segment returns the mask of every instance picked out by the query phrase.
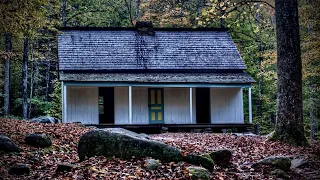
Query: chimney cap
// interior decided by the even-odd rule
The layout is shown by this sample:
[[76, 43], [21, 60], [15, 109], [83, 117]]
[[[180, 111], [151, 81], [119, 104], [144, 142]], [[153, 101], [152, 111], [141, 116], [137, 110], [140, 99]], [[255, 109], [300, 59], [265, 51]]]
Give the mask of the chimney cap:
[[153, 36], [155, 35], [155, 31], [154, 31], [152, 22], [150, 21], [139, 21], [135, 23], [137, 24], [136, 25], [137, 35], [142, 36]]
[[153, 26], [152, 21], [137, 21], [135, 27], [137, 28], [148, 27], [152, 28]]

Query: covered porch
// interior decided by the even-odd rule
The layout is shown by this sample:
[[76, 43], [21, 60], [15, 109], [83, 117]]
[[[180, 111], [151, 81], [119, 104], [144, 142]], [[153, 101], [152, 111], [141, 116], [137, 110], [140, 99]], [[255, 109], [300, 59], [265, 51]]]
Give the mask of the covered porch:
[[[87, 125], [97, 125], [101, 127], [119, 126], [135, 128], [138, 126], [145, 127], [178, 127], [188, 128], [192, 125], [201, 127], [205, 125], [215, 127], [227, 127], [230, 125], [236, 125], [240, 126], [245, 124], [244, 115], [244, 106], [248, 106], [249, 114], [249, 118], [247, 122], [252, 123], [251, 86], [247, 83], [243, 84], [193, 83], [158, 83], [150, 82], [146, 83], [136, 82], [86, 82], [62, 81], [63, 118], [63, 122], [80, 122]], [[248, 88], [249, 104], [243, 104], [243, 88]]]

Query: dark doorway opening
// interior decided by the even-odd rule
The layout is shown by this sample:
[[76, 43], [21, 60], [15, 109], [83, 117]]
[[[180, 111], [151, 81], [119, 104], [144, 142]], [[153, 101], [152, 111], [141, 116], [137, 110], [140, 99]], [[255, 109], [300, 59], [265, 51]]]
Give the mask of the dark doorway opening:
[[210, 88], [196, 88], [196, 119], [197, 123], [205, 123], [209, 124], [210, 122]]
[[112, 87], [99, 87], [99, 123], [102, 124], [114, 124], [114, 88]]

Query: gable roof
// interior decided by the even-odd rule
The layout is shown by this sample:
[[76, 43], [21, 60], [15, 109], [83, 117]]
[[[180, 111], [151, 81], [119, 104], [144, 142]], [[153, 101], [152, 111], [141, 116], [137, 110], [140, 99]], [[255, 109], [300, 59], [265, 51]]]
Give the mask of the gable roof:
[[152, 70], [228, 70], [232, 69], [237, 70], [244, 70], [246, 67], [232, 39], [227, 31], [180, 29], [155, 29], [155, 36], [138, 36], [135, 29], [109, 29], [105, 30], [101, 29], [88, 29], [84, 30], [78, 29], [72, 29], [70, 30], [62, 30], [62, 34], [58, 35], [58, 45], [59, 71], [68, 71], [72, 70], [83, 71], [92, 71], [96, 70], [101, 71], [124, 70], [141, 70], [145, 69]]

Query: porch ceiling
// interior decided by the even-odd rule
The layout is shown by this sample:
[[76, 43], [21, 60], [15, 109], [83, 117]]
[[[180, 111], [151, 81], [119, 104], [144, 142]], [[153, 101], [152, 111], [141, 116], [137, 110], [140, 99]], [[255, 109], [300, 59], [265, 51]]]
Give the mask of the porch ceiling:
[[245, 72], [237, 73], [68, 73], [60, 72], [60, 80], [63, 81], [89, 82], [116, 82], [139, 83], [198, 83], [221, 84], [250, 84], [256, 82], [250, 75]]

